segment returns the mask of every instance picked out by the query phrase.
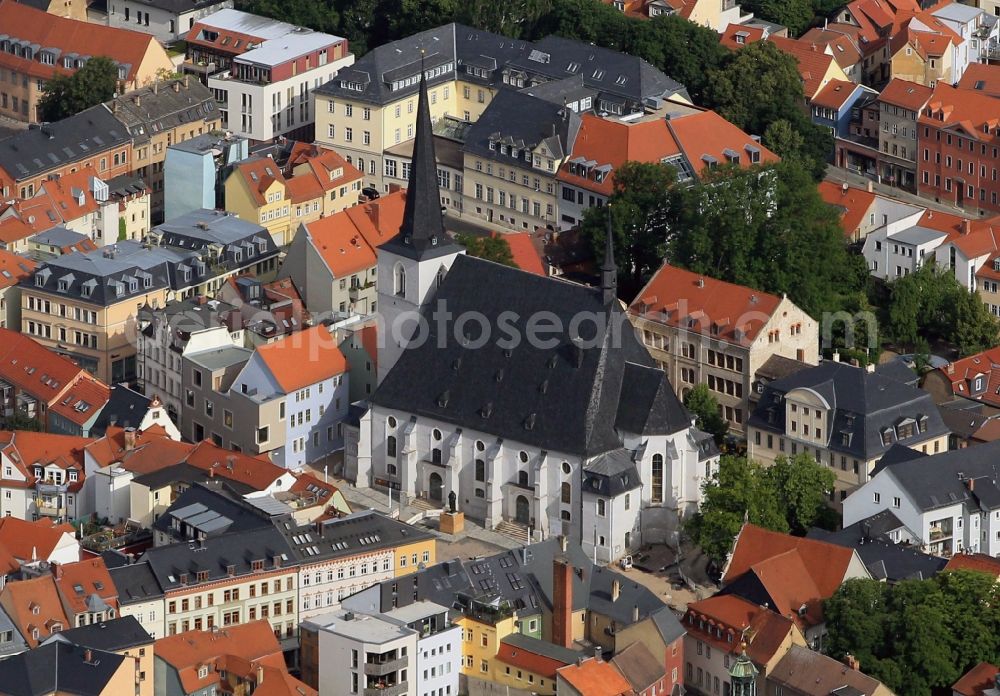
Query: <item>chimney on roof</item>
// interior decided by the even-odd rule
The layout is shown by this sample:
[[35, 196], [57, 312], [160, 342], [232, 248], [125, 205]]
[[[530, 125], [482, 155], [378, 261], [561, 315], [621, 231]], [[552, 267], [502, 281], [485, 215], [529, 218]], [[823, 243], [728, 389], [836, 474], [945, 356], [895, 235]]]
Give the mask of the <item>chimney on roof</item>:
[[865, 368], [868, 373], [874, 373], [875, 371], [875, 367], [876, 367], [874, 363], [870, 362], [866, 364]]
[[962, 221], [961, 232], [962, 235], [968, 235], [971, 231], [971, 219], [965, 219]]
[[93, 663], [93, 656], [92, 651], [89, 647], [84, 650], [84, 662], [88, 664]]
[[866, 188], [867, 192], [872, 193], [874, 192], [874, 182], [870, 180], [866, 183]]
[[618, 579], [614, 579], [612, 583], [611, 596], [613, 603], [619, 600], [621, 589], [621, 584]]
[[638, 605], [633, 605], [632, 616], [633, 623], [637, 623], [639, 620], [639, 610]]
[[111, 106], [112, 113], [117, 113], [119, 108], [118, 101], [117, 99], [113, 99], [112, 102], [112, 108]]
[[851, 669], [856, 671], [860, 671], [860, 666], [859, 662], [855, 656], [851, 653], [847, 653], [844, 658], [844, 663]]
[[599, 645], [594, 645], [594, 658], [599, 661], [603, 661], [603, 648]]
[[974, 478], [970, 477], [966, 480], [966, 485], [967, 487], [970, 492], [974, 492], [975, 480]]
[[180, 89], [180, 82], [178, 81], [174, 81], [172, 85], [173, 90], [175, 93], [179, 93]]
[[152, 87], [152, 91], [154, 95], [158, 94], [158, 87], [159, 81], [157, 80], [153, 83]]
[[258, 664], [256, 670], [256, 674], [257, 688], [263, 683], [264, 679], [264, 672], [262, 664]]
[[834, 362], [840, 362], [840, 355], [838, 351], [833, 351], [831, 358]]
[[134, 449], [136, 445], [136, 432], [135, 428], [130, 427], [125, 429], [124, 434], [125, 450], [130, 451]]
[[141, 106], [141, 96], [137, 93], [136, 93], [133, 98], [134, 104], [137, 106]]
[[190, 79], [188, 75], [183, 76], [183, 82], [185, 90], [186, 89], [188, 89], [190, 85], [189, 83], [189, 79]]
[[568, 559], [557, 557], [553, 561], [553, 617], [552, 642], [565, 648], [571, 648], [573, 643], [572, 626], [572, 580], [573, 571]]
[[56, 580], [60, 580], [63, 576], [63, 570], [61, 562], [52, 561], [50, 564], [51, 571], [53, 576]]

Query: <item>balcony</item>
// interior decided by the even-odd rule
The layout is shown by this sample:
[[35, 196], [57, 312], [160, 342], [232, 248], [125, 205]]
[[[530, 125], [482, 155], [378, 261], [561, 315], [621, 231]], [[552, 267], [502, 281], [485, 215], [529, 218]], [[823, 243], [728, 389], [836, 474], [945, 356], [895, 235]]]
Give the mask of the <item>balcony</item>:
[[929, 532], [929, 537], [931, 542], [935, 542], [952, 538], [952, 532], [950, 529], [938, 528], [931, 528]]
[[365, 688], [363, 691], [363, 696], [401, 696], [406, 693], [409, 683], [404, 681], [397, 684], [379, 687]]
[[365, 675], [372, 676], [384, 676], [388, 674], [396, 672], [401, 669], [406, 668], [407, 664], [407, 657], [402, 657], [382, 662], [374, 661], [365, 663], [363, 670]]
[[68, 481], [61, 484], [55, 482], [51, 479], [46, 479], [36, 484], [36, 492], [41, 495], [56, 495], [66, 493], [68, 486]]

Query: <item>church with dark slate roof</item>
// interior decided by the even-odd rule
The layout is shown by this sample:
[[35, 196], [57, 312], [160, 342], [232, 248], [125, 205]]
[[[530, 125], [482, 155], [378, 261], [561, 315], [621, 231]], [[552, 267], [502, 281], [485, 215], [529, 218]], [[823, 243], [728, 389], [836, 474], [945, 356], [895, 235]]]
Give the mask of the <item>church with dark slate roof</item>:
[[492, 528], [505, 523], [521, 526], [534, 541], [562, 534], [582, 545], [596, 562], [611, 562], [649, 542], [673, 541], [680, 519], [698, 509], [703, 482], [716, 471], [719, 453], [710, 436], [698, 430], [666, 378], [637, 339], [617, 296], [617, 272], [609, 234], [599, 289], [539, 276], [470, 256], [445, 233], [441, 211], [426, 86], [421, 80], [413, 160], [403, 222], [398, 236], [378, 249], [379, 383], [357, 424], [347, 427], [344, 475], [360, 486], [396, 491], [445, 508], [453, 492], [458, 510]]

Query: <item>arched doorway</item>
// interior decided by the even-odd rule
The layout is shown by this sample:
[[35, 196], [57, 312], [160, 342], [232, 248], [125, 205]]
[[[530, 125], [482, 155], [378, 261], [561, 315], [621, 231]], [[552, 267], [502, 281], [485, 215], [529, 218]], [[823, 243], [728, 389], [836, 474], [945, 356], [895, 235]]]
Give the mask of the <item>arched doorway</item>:
[[443, 500], [443, 482], [441, 476], [435, 472], [430, 474], [429, 481], [429, 497], [431, 501], [440, 502]]
[[523, 495], [518, 495], [515, 502], [515, 521], [520, 524], [528, 525], [530, 523], [529, 500]]

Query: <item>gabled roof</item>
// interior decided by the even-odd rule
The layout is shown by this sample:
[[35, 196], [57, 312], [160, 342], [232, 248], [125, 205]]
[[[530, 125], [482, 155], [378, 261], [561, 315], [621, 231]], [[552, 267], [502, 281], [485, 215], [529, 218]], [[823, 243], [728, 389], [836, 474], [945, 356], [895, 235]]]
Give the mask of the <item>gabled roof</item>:
[[813, 99], [822, 87], [822, 81], [830, 69], [831, 64], [835, 64], [834, 57], [815, 44], [784, 37], [770, 36], [767, 40], [772, 42], [783, 52], [790, 55], [796, 59], [800, 76], [803, 82], [803, 90], [807, 99]]
[[62, 67], [62, 59], [69, 56], [88, 58], [92, 55], [105, 55], [118, 64], [127, 68], [126, 81], [133, 81], [149, 50], [159, 50], [166, 57], [162, 47], [150, 34], [61, 17], [11, 0], [0, 0], [0, 13], [4, 18], [3, 31], [12, 38], [19, 39], [38, 49], [53, 51], [56, 57], [52, 65], [43, 64], [37, 59], [28, 59], [4, 52], [0, 54], [4, 66], [30, 75], [34, 78], [48, 79], [57, 74], [67, 74], [73, 72]]
[[845, 71], [862, 60], [862, 53], [852, 32], [843, 31], [836, 27], [828, 28], [816, 27], [812, 28], [799, 38], [804, 42], [825, 47], [832, 54], [835, 61]]
[[747, 572], [754, 571], [766, 586], [780, 589], [783, 595], [790, 597], [802, 591], [816, 591], [818, 596], [810, 599], [824, 600], [832, 596], [846, 578], [848, 569], [854, 554], [853, 550], [824, 542], [775, 532], [745, 522], [735, 541], [735, 546], [723, 579], [723, 584], [729, 584]]
[[72, 626], [64, 610], [52, 575], [47, 574], [37, 577], [7, 583], [0, 593], [0, 601], [30, 647], [38, 646], [40, 642], [55, 634]]
[[[74, 382], [83, 374], [83, 370], [71, 360], [47, 349], [26, 335], [10, 329], [0, 328], [0, 379], [25, 392], [48, 405], [52, 404], [65, 391], [66, 387]], [[91, 404], [94, 415], [104, 402]]]
[[68, 564], [60, 564], [56, 573], [56, 586], [68, 615], [72, 616], [109, 608], [117, 610], [117, 591], [102, 557], [96, 557]]
[[515, 232], [505, 234], [501, 237], [508, 243], [515, 265], [521, 270], [541, 276], [547, 276], [545, 262], [540, 254], [540, 245], [536, 247], [534, 234], [530, 232]]
[[847, 238], [853, 237], [876, 200], [876, 194], [865, 189], [842, 185], [831, 181], [822, 181], [818, 186], [820, 194], [825, 202], [838, 208], [841, 212], [841, 225]]
[[61, 394], [57, 402], [50, 407], [50, 413], [57, 414], [74, 424], [82, 426], [97, 417], [107, 404], [110, 398], [111, 390], [106, 384], [84, 372], [79, 375], [72, 383], [70, 387]]
[[128, 670], [129, 676], [133, 668], [121, 666], [129, 658], [112, 652], [96, 651], [62, 641], [57, 641], [0, 661], [0, 679], [4, 693], [10, 696], [48, 696], [52, 694], [80, 696], [105, 696], [115, 683], [122, 684], [121, 680], [113, 681], [119, 670]]
[[998, 580], [1000, 580], [1000, 559], [981, 553], [960, 553], [951, 557], [944, 568], [945, 571], [966, 570], [974, 571], [988, 574]]
[[53, 525], [41, 522], [32, 522], [13, 517], [5, 517], [0, 520], [0, 545], [21, 562], [30, 562], [34, 560], [48, 560], [54, 551], [64, 539], [64, 535], [68, 534], [72, 537], [75, 531], [70, 525]]
[[658, 682], [666, 676], [666, 671], [662, 661], [656, 658], [642, 642], [636, 641], [613, 657], [612, 662], [629, 682], [636, 693], [641, 693]]
[[576, 693], [582, 696], [628, 696], [634, 693], [630, 683], [612, 662], [604, 662], [601, 658], [592, 657], [581, 662], [560, 668], [557, 673], [558, 677], [566, 681]]
[[[963, 358], [938, 368], [937, 372], [943, 376], [949, 384], [953, 396], [974, 400], [978, 402], [1000, 407], [1000, 347], [994, 347], [980, 353]], [[981, 382], [982, 388], [976, 389]]]
[[28, 278], [37, 265], [33, 260], [17, 255], [5, 250], [0, 249], [0, 289], [4, 289], [16, 285], [20, 282]]
[[718, 594], [710, 598], [689, 604], [683, 622], [689, 634], [733, 655], [739, 654], [741, 643], [745, 642], [747, 656], [758, 665], [767, 664], [775, 655], [791, 632], [800, 632], [791, 620], [771, 610], [732, 594]]
[[154, 641], [153, 637], [144, 629], [135, 616], [130, 615], [69, 629], [57, 634], [56, 640], [64, 640], [72, 644], [103, 651], [118, 652], [131, 648], [149, 645]]
[[[918, 113], [925, 105], [933, 93], [933, 88], [917, 83], [894, 77], [882, 90], [879, 96], [879, 101], [896, 106], [901, 106]], [[975, 66], [970, 64], [970, 70]]]
[[335, 340], [327, 327], [321, 324], [258, 347], [256, 354], [284, 393], [290, 394], [298, 390], [347, 372], [349, 367]]
[[157, 81], [117, 96], [107, 103], [117, 119], [126, 127], [137, 147], [152, 140], [154, 136], [181, 126], [192, 127], [196, 125], [200, 127], [221, 119], [212, 92], [197, 79], [190, 76], [180, 78]]
[[838, 110], [842, 108], [856, 91], [863, 88], [851, 82], [835, 79], [829, 81], [811, 101], [812, 105]]
[[162, 598], [164, 594], [147, 562], [139, 562], [108, 569], [118, 593], [119, 604], [123, 606], [150, 601]]
[[778, 308], [783, 298], [747, 287], [718, 280], [664, 263], [629, 306], [630, 314], [675, 327], [682, 327], [711, 336], [715, 339], [741, 345], [748, 345], [754, 341], [765, 324], [763, 317], [770, 318]]
[[889, 693], [883, 684], [877, 680], [832, 658], [803, 646], [792, 645], [789, 650], [768, 673], [767, 679], [777, 685], [785, 687], [791, 692], [829, 695], [873, 696], [876, 692]]
[[1000, 137], [1000, 120], [996, 108], [996, 99], [986, 94], [973, 90], [959, 89], [938, 81], [929, 100], [918, 118], [918, 123], [942, 129], [951, 129], [973, 139], [988, 143], [995, 143]]
[[555, 681], [557, 669], [574, 663], [580, 658], [580, 653], [557, 644], [535, 638], [519, 633], [512, 633], [501, 640], [496, 659], [504, 663]]
[[724, 30], [721, 36], [720, 41], [723, 46], [732, 50], [736, 50], [750, 44], [767, 38], [764, 28], [760, 26], [749, 26], [730, 22]]
[[958, 84], [958, 88], [983, 93], [993, 97], [1000, 97], [1000, 65], [984, 63], [969, 63]]

